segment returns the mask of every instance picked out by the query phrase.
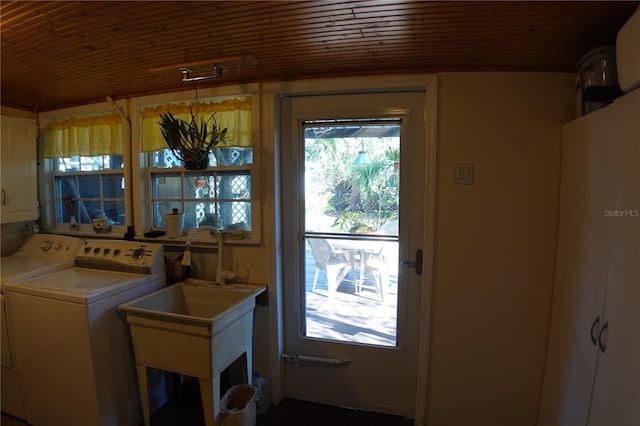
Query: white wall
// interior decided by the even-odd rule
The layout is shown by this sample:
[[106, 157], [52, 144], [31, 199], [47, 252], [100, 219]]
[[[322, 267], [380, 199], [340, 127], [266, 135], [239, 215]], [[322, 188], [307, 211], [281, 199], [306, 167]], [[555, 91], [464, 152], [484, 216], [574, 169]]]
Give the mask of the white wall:
[[[436, 253], [427, 416], [429, 426], [450, 425], [522, 426], [535, 424], [545, 356], [553, 279], [558, 202], [560, 155], [560, 125], [574, 118], [575, 104], [573, 74], [529, 73], [448, 73], [440, 75], [438, 125], [438, 191]], [[453, 163], [474, 163], [475, 183], [470, 186], [449, 184]]]

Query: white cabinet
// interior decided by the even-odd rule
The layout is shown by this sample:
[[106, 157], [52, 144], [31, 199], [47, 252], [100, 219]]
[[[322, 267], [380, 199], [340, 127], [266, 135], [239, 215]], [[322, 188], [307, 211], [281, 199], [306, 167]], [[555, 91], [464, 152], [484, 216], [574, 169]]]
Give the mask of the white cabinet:
[[613, 104], [563, 126], [561, 188], [556, 273], [548, 353], [538, 422], [538, 426], [555, 426], [601, 425], [640, 426], [640, 89], [620, 98]]
[[1, 223], [7, 223], [34, 220], [38, 218], [37, 197], [37, 163], [36, 122], [32, 119], [4, 116], [0, 119], [1, 127], [1, 137], [0, 141], [1, 149], [1, 194], [0, 213]]

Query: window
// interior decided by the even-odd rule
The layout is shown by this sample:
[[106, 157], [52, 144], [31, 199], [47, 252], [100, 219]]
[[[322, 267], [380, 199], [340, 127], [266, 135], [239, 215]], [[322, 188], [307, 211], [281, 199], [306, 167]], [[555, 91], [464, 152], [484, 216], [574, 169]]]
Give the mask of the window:
[[180, 163], [168, 149], [151, 154], [153, 166], [150, 170], [150, 196], [152, 220], [153, 226], [164, 227], [164, 214], [171, 213], [174, 208], [184, 213], [184, 229], [191, 229], [203, 225], [210, 225], [222, 229], [252, 231], [252, 185], [251, 172], [252, 150], [244, 148], [218, 148], [210, 156], [209, 169], [200, 171], [192, 171], [160, 168], [164, 165], [175, 165]]
[[[253, 135], [251, 116], [253, 105], [251, 95], [241, 95], [210, 98], [196, 102], [184, 102], [142, 107], [141, 112], [141, 146], [146, 155], [148, 167], [147, 182], [147, 223], [152, 227], [165, 228], [164, 216], [176, 209], [184, 214], [184, 229], [188, 230], [203, 225], [214, 226], [222, 230], [243, 231], [243, 237], [248, 237], [255, 229], [258, 207], [255, 197], [257, 193], [255, 189]], [[198, 171], [184, 169], [182, 162], [168, 149], [160, 132], [159, 115], [168, 111], [177, 117], [187, 117], [191, 110], [215, 114], [219, 126], [227, 128], [230, 139], [225, 145], [219, 145], [210, 152], [207, 169]]]
[[64, 157], [55, 159], [56, 167], [54, 173], [54, 200], [57, 224], [69, 223], [72, 215], [78, 224], [92, 224], [92, 219], [106, 217], [111, 225], [125, 225], [125, 216], [123, 159], [122, 155], [102, 155], [98, 156], [80, 156]]
[[46, 162], [47, 180], [51, 186], [50, 205], [45, 206], [48, 225], [64, 231], [69, 229], [72, 223], [79, 225], [80, 230], [91, 230], [93, 218], [106, 218], [116, 231], [123, 232], [126, 224], [124, 149], [122, 139], [122, 124], [120, 116], [115, 113], [77, 116], [51, 120], [45, 124], [44, 157], [50, 159]]

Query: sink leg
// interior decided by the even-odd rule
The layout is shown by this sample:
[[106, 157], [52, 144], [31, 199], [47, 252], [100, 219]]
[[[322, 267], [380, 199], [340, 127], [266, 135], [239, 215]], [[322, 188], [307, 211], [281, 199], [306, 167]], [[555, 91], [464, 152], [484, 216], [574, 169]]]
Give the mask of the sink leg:
[[136, 366], [141, 405], [143, 413], [144, 423], [145, 426], [150, 426], [150, 412], [149, 407], [148, 388], [147, 367], [142, 365], [137, 364]]
[[247, 350], [246, 351], [246, 366], [247, 382], [248, 384], [252, 384], [253, 377], [252, 368], [253, 363], [252, 358], [252, 347], [251, 343], [250, 343]]
[[200, 387], [202, 404], [204, 413], [205, 426], [215, 426], [219, 424], [220, 400], [219, 391], [220, 393], [220, 375], [216, 374], [211, 378], [199, 378], [199, 383]]

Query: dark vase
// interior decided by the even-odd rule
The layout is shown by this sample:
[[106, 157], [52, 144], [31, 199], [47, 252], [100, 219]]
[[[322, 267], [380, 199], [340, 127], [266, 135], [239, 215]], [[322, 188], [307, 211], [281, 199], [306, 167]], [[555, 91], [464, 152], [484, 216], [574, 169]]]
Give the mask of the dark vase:
[[190, 170], [203, 170], [207, 169], [209, 160], [208, 155], [204, 154], [200, 159], [192, 160], [186, 159], [183, 161], [185, 169]]

